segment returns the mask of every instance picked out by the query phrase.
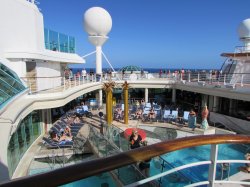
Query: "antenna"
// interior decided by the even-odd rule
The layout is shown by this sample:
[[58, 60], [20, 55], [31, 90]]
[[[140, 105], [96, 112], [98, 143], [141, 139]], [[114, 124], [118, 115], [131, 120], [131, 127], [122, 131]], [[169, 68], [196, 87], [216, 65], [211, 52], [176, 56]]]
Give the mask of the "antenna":
[[107, 35], [110, 31], [112, 27], [112, 19], [109, 13], [104, 9], [100, 7], [92, 7], [85, 12], [84, 17], [83, 23], [85, 31], [89, 34], [89, 40], [96, 48], [96, 74], [100, 76], [102, 75], [102, 46], [107, 40], [108, 39]]

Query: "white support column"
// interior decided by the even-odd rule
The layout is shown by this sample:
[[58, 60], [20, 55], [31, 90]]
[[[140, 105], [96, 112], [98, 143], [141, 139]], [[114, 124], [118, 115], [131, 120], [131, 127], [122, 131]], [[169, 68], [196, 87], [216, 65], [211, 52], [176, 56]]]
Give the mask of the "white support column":
[[102, 75], [102, 47], [100, 46], [96, 46], [96, 74], [101, 75]]
[[209, 100], [208, 107], [209, 105], [208, 109], [209, 111], [213, 111], [213, 96], [209, 95]]
[[42, 117], [41, 115], [43, 123], [41, 127], [42, 133], [41, 131], [42, 135], [44, 132], [45, 134], [47, 130], [47, 133], [52, 126], [51, 110], [52, 109], [46, 109], [42, 110]]
[[148, 103], [148, 88], [145, 88], [145, 103]]
[[213, 107], [212, 111], [215, 112], [217, 112], [219, 108], [218, 109], [219, 103], [219, 97], [215, 96], [213, 96]]
[[214, 187], [214, 182], [216, 179], [216, 172], [217, 158], [218, 150], [218, 146], [217, 144], [213, 145], [215, 144], [211, 144], [211, 146], [210, 159], [212, 163], [209, 166], [209, 177], [208, 175], [209, 185], [207, 186], [212, 187]]
[[234, 107], [235, 109], [235, 100], [231, 99], [230, 98], [229, 109], [229, 114], [230, 116], [233, 112]]
[[175, 103], [176, 101], [176, 89], [174, 87], [172, 90], [172, 103]]
[[100, 108], [103, 104], [102, 102], [103, 98], [103, 93], [101, 88], [99, 91], [99, 96], [98, 100], [99, 104], [98, 104]]
[[207, 106], [207, 101], [208, 95], [206, 95], [202, 94], [202, 101], [201, 106], [204, 107], [202, 106]]

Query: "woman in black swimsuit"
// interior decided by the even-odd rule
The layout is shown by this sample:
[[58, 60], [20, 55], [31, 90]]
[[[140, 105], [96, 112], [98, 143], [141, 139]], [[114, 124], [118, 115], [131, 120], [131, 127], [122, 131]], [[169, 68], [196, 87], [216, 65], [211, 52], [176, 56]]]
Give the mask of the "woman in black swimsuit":
[[142, 137], [139, 135], [137, 131], [133, 131], [131, 136], [130, 137], [129, 142], [130, 140], [130, 148], [133, 149], [141, 147], [140, 146], [141, 140], [142, 142]]

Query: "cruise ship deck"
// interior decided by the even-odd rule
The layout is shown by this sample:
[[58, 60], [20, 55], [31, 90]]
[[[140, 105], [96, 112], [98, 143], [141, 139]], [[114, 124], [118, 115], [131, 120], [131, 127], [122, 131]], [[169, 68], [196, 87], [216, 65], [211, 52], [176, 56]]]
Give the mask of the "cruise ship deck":
[[[238, 35], [244, 46], [236, 47], [234, 51], [220, 54], [225, 60], [221, 68], [212, 70], [162, 69], [157, 72], [144, 71], [146, 67], [128, 66], [115, 70], [101, 47], [109, 40], [109, 34], [113, 25], [112, 18], [108, 11], [100, 7], [91, 7], [84, 12], [82, 23], [88, 39], [96, 50], [83, 56], [78, 54], [75, 36], [68, 34], [45, 27], [44, 13], [35, 0], [1, 0], [0, 5], [0, 20], [1, 24], [0, 39], [0, 122], [1, 129], [0, 134], [0, 186], [70, 186], [173, 186], [177, 187], [188, 186], [250, 186], [249, 173], [243, 172], [249, 168], [250, 161], [246, 155], [250, 152], [250, 114], [249, 110], [250, 98], [250, 60], [249, 56], [250, 46], [250, 19], [243, 20], [238, 27]], [[85, 64], [90, 55], [95, 55], [95, 67], [88, 72], [85, 71]], [[103, 67], [103, 58], [111, 68], [105, 72]], [[82, 67], [75, 72], [74, 66]], [[134, 144], [138, 141], [137, 149]]]

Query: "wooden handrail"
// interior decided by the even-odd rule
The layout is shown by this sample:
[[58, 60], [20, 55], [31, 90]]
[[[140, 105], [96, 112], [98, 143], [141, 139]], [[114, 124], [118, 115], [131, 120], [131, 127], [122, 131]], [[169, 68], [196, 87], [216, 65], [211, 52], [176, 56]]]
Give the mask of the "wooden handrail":
[[182, 149], [191, 147], [204, 145], [211, 144], [230, 144], [228, 143], [237, 144], [250, 143], [250, 136], [244, 135], [201, 135], [199, 136], [194, 136], [176, 139], [174, 140], [166, 141], [143, 147], [114, 155], [108, 157], [96, 159], [86, 162], [73, 165], [47, 172], [47, 173], [40, 174], [14, 179], [8, 182], [0, 184], [1, 187], [9, 186], [13, 187], [18, 186], [23, 186], [27, 187], [32, 186], [56, 186], [79, 180], [85, 178], [96, 175], [100, 173], [109, 171], [137, 162], [158, 156], [163, 154]]

